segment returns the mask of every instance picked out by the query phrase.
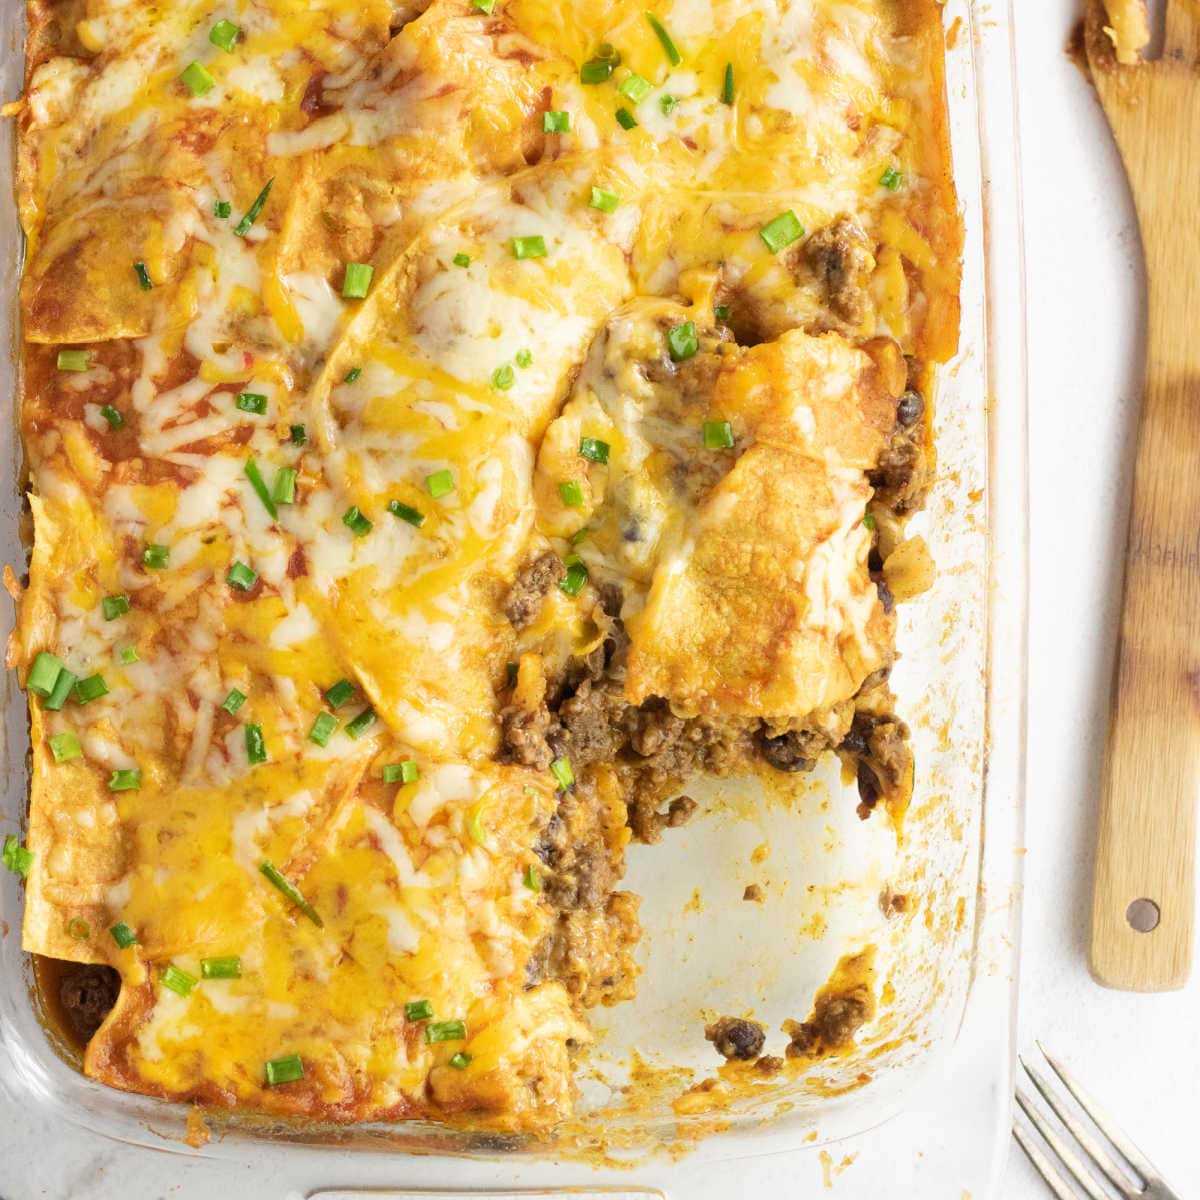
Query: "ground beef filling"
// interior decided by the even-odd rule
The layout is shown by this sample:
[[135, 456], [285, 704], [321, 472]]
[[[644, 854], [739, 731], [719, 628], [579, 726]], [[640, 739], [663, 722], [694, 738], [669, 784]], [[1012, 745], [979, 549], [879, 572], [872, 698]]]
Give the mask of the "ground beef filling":
[[60, 1005], [70, 1030], [84, 1044], [94, 1035], [117, 1001], [121, 981], [117, 971], [104, 965], [68, 963], [63, 962], [60, 971], [58, 993]]

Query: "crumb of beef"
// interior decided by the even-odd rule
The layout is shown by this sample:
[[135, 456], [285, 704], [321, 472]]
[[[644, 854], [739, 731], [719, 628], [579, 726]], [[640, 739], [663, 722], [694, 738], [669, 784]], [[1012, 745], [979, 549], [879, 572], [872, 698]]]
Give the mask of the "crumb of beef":
[[760, 884], [753, 883], [746, 886], [743, 893], [742, 901], [761, 903], [765, 897], [764, 892]]
[[843, 214], [829, 224], [815, 231], [803, 245], [803, 257], [823, 289], [827, 303], [834, 313], [850, 324], [859, 325], [864, 319], [868, 308], [870, 279], [875, 267], [875, 259], [864, 231], [852, 217]]
[[59, 998], [63, 1011], [72, 1030], [82, 1041], [90, 1040], [116, 1003], [120, 991], [121, 981], [117, 971], [105, 965], [91, 964], [63, 963], [59, 985]]
[[515, 629], [520, 630], [535, 622], [548, 591], [566, 577], [566, 568], [558, 555], [551, 551], [547, 551], [527, 565], [520, 571], [504, 603], [504, 613]]
[[663, 829], [680, 827], [690, 819], [698, 807], [695, 801], [687, 795], [682, 795], [672, 800], [665, 812], [658, 811], [656, 807], [648, 803], [642, 804], [635, 803], [629, 810], [629, 823], [635, 837], [645, 843], [651, 844], [660, 840]]
[[706, 1027], [705, 1036], [724, 1058], [748, 1061], [756, 1058], [761, 1054], [765, 1041], [765, 1029], [761, 1024], [747, 1019], [724, 1016]]

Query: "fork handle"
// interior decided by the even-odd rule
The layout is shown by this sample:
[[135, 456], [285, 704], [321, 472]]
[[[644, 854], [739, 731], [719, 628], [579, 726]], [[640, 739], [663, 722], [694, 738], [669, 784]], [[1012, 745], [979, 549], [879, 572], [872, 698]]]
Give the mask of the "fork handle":
[[[1198, 796], [1200, 792], [1200, 346], [1193, 326], [1200, 307], [1200, 261], [1194, 231], [1182, 242], [1152, 234], [1145, 240], [1149, 298], [1148, 358], [1135, 467], [1120, 632], [1102, 790], [1090, 953], [1092, 974], [1102, 985], [1126, 990], [1161, 991], [1182, 988], [1190, 972], [1195, 914], [1195, 864]], [[1144, 194], [1138, 197], [1142, 228], [1147, 229]], [[1187, 204], [1178, 192], [1170, 201], [1178, 211]]]

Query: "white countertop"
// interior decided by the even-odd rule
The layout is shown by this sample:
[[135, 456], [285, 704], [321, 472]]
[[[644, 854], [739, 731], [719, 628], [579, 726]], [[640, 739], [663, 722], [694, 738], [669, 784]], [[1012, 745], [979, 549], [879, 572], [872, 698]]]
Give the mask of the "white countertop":
[[[1200, 1156], [1195, 1153], [1200, 1087], [1200, 970], [1186, 991], [1160, 997], [1107, 992], [1090, 982], [1085, 965], [1092, 846], [1116, 606], [1117, 571], [1123, 545], [1132, 426], [1140, 371], [1140, 253], [1128, 194], [1103, 119], [1085, 80], [1062, 51], [1076, 6], [1071, 0], [1017, 0], [1024, 167], [1029, 306], [1032, 514], [1032, 605], [1026, 886], [1019, 1042], [1027, 1050], [1038, 1036], [1069, 1062], [1182, 1194], [1200, 1196]], [[29, 1113], [5, 1113], [0, 1125], [0, 1200], [208, 1199], [276, 1196], [278, 1189], [237, 1164], [194, 1161], [122, 1147], [72, 1129], [69, 1142]], [[818, 1159], [808, 1154], [705, 1167], [703, 1180], [671, 1188], [672, 1197], [826, 1195]], [[1041, 1200], [1049, 1194], [1018, 1152], [1013, 1154], [1002, 1200]], [[25, 1159], [32, 1144], [63, 1148], [40, 1166], [37, 1185], [14, 1184], [4, 1165]], [[517, 1186], [520, 1177], [498, 1166], [495, 1185]], [[856, 1171], [853, 1164], [831, 1181], [833, 1197]]]

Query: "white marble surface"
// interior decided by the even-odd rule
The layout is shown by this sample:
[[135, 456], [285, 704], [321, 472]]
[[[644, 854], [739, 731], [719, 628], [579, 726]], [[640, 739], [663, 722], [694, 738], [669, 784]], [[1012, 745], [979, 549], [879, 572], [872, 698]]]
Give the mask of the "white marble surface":
[[[1032, 473], [1032, 597], [1029, 803], [1020, 1027], [1023, 1050], [1039, 1036], [1071, 1063], [1184, 1195], [1200, 1195], [1200, 1156], [1195, 1153], [1200, 1095], [1200, 973], [1185, 992], [1160, 997], [1105, 992], [1089, 981], [1084, 960], [1096, 787], [1102, 747], [1118, 559], [1123, 539], [1132, 417], [1139, 373], [1139, 252], [1128, 196], [1098, 109], [1084, 80], [1062, 52], [1075, 7], [1073, 0], [1017, 0], [1029, 287]], [[223, 1199], [285, 1195], [284, 1180], [263, 1180], [236, 1163], [199, 1163], [122, 1147], [42, 1123], [32, 1113], [6, 1112], [0, 1124], [0, 1200]], [[802, 1168], [785, 1156], [683, 1173], [673, 1197], [825, 1195], [824, 1181], [808, 1155]], [[1023, 1159], [1014, 1153], [998, 1198], [1033, 1200], [1049, 1195]], [[45, 1148], [32, 1183], [14, 1180], [31, 1144]], [[918, 1176], [901, 1175], [892, 1194], [924, 1200]], [[833, 1179], [832, 1195], [849, 1191], [856, 1165]], [[497, 1167], [493, 1183], [511, 1186], [519, 1180]]]

